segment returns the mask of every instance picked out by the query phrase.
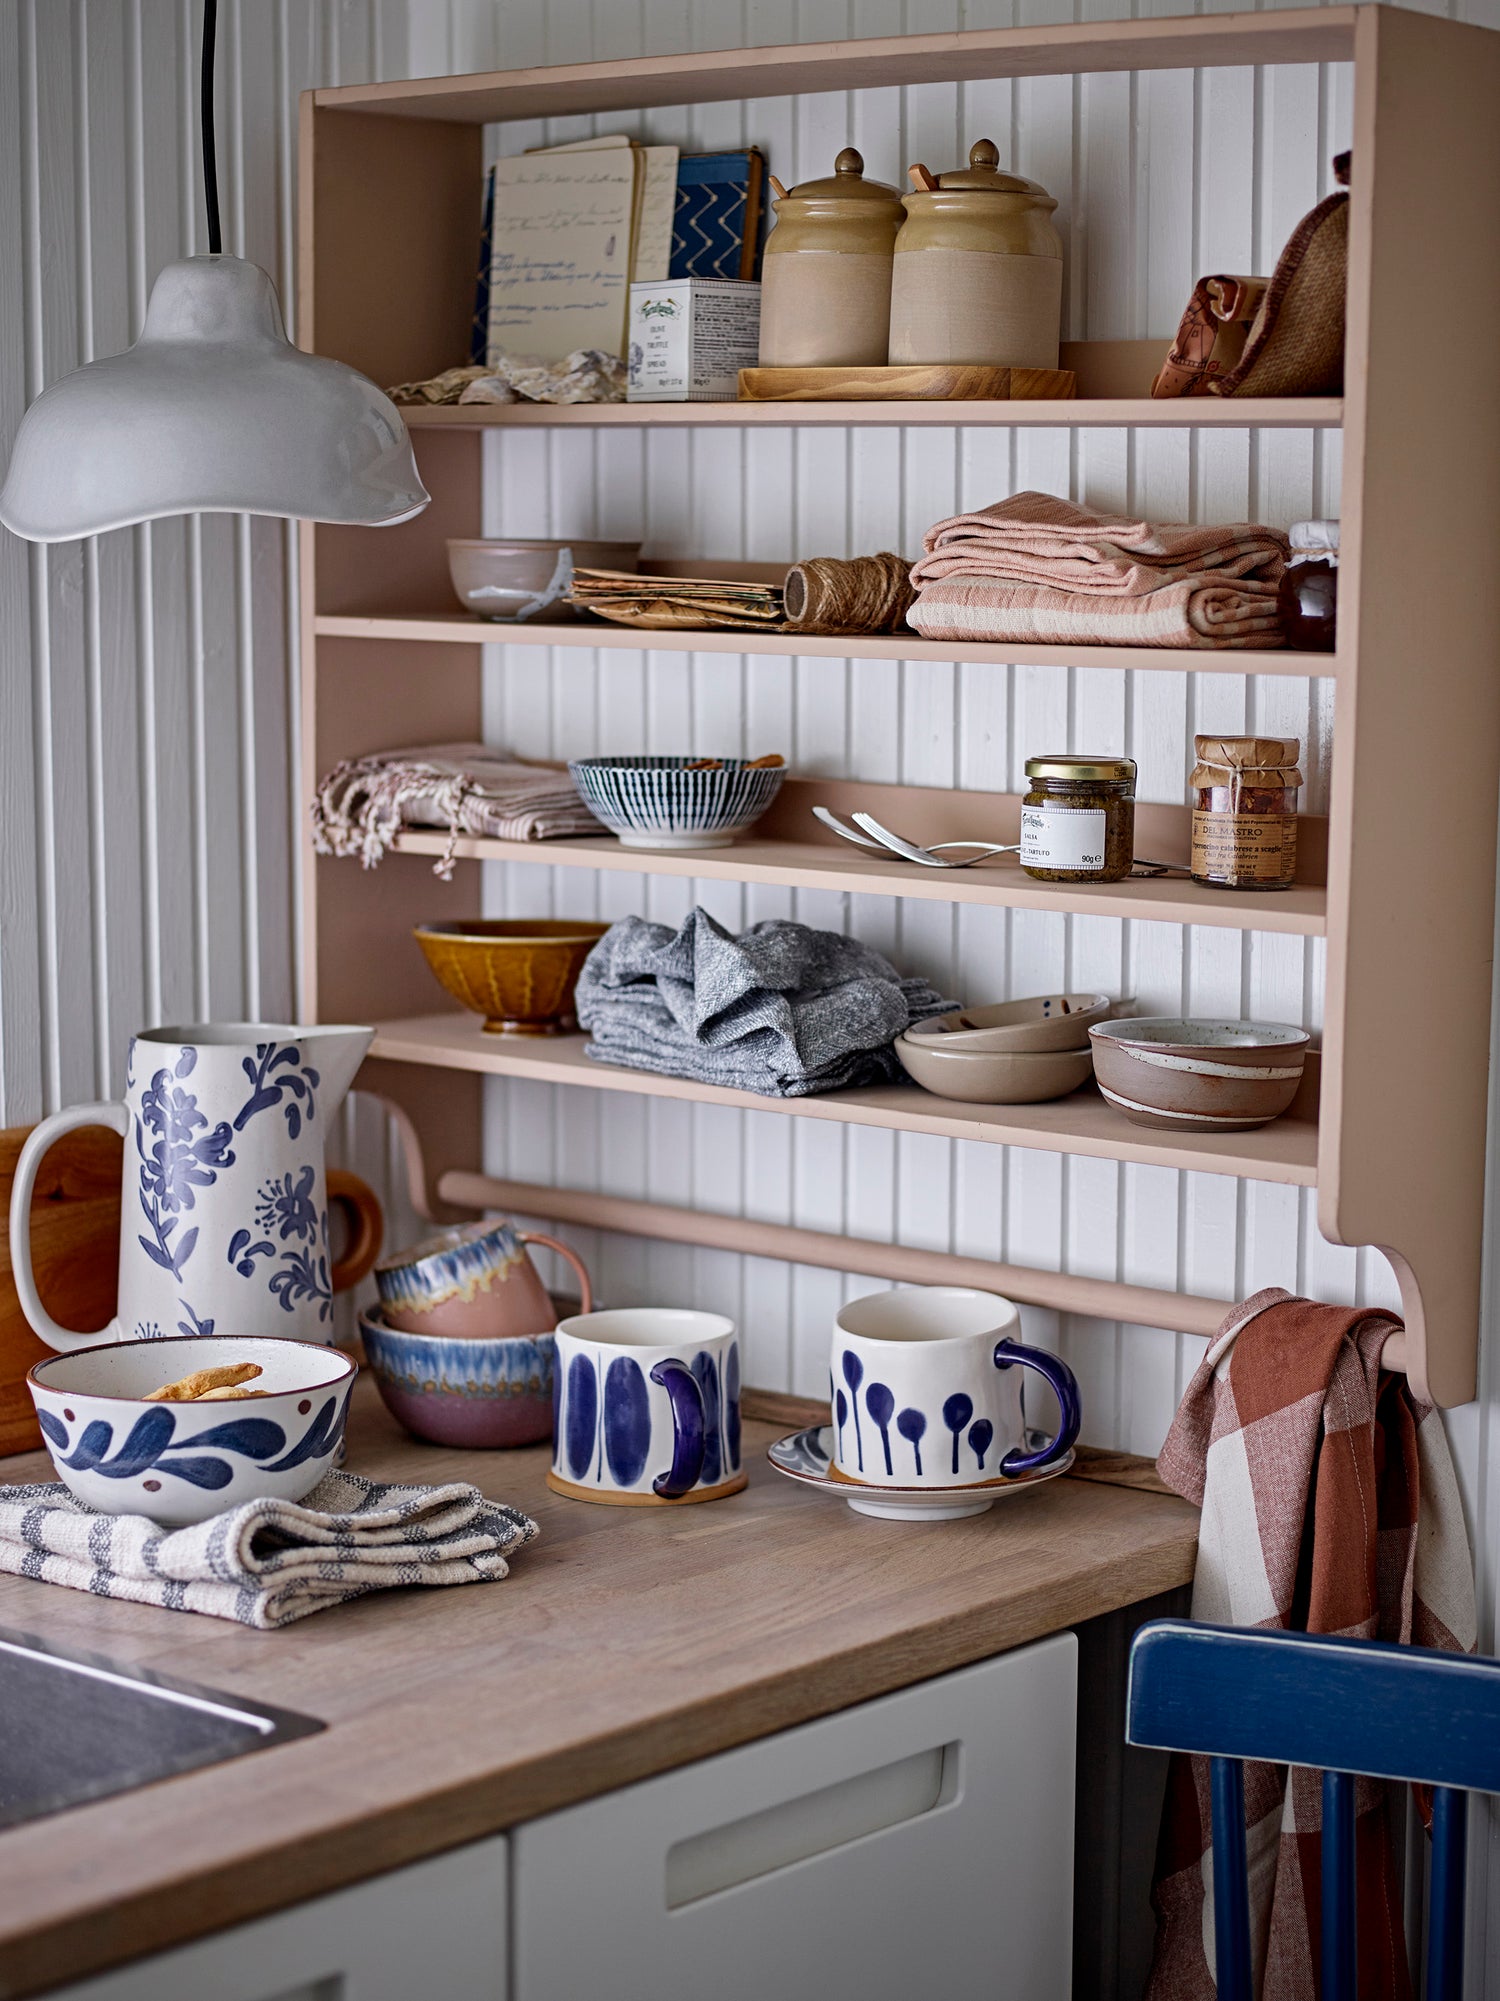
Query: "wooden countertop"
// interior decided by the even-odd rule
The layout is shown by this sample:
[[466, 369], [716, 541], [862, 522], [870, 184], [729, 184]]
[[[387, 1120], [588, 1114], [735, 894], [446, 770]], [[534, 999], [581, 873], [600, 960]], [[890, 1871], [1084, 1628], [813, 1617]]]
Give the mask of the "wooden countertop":
[[[429, 1855], [595, 1794], [862, 1701], [1182, 1584], [1192, 1575], [1197, 1513], [1162, 1493], [1068, 1478], [963, 1522], [901, 1525], [864, 1518], [777, 1477], [762, 1455], [789, 1424], [747, 1423], [748, 1490], [718, 1503], [676, 1510], [598, 1508], [555, 1498], [543, 1486], [546, 1450], [468, 1454], [412, 1444], [361, 1382], [351, 1423], [349, 1467], [379, 1478], [470, 1481], [536, 1516], [544, 1532], [496, 1585], [382, 1594], [267, 1634], [0, 1575], [0, 1624], [313, 1714], [330, 1725], [325, 1732], [0, 1833], [0, 1997], [21, 1997]], [[5, 1482], [54, 1477], [42, 1454], [0, 1466]]]

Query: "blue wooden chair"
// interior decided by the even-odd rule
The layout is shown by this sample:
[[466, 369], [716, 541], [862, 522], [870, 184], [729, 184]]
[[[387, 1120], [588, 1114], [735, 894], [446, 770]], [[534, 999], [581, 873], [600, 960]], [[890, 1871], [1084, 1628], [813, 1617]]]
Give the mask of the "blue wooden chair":
[[1323, 1770], [1321, 2001], [1353, 2001], [1356, 1994], [1355, 1774], [1434, 1786], [1426, 2001], [1459, 2001], [1462, 1981], [1468, 1791], [1500, 1792], [1500, 1661], [1358, 1640], [1164, 1620], [1142, 1626], [1131, 1649], [1126, 1737], [1133, 1744], [1210, 1757], [1217, 1982], [1220, 2001], [1250, 2001], [1252, 1986], [1242, 1761], [1247, 1759]]

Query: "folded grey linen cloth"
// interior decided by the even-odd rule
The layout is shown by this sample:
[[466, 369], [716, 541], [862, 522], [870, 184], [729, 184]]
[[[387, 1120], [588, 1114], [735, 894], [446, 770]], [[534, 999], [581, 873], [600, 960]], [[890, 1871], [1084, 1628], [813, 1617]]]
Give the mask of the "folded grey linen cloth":
[[0, 1570], [112, 1598], [219, 1617], [262, 1629], [275, 1629], [322, 1609], [389, 1587], [478, 1583], [507, 1576], [507, 1557], [540, 1533], [534, 1520], [464, 1484], [426, 1487], [377, 1482], [334, 1470], [300, 1504], [268, 1498], [251, 1501], [199, 1524], [168, 1530], [139, 1515], [108, 1515], [88, 1509], [61, 1484], [40, 1483], [0, 1487]]
[[460, 835], [534, 841], [603, 833], [603, 826], [580, 797], [566, 767], [525, 760], [474, 741], [392, 749], [339, 763], [318, 782], [311, 809], [315, 852], [323, 855], [360, 857], [365, 868], [376, 867], [404, 826], [447, 828], [449, 842], [433, 873], [450, 880]]
[[576, 1006], [579, 1021], [592, 1037], [587, 1053], [592, 1060], [775, 1096], [802, 1096], [854, 1085], [898, 1081], [903, 1074], [890, 1044], [912, 1021], [956, 1008], [924, 980], [903, 978], [881, 955], [854, 939], [780, 919], [764, 921], [736, 937], [697, 907], [675, 934], [667, 926], [631, 916], [616, 923], [591, 951], [579, 979]]

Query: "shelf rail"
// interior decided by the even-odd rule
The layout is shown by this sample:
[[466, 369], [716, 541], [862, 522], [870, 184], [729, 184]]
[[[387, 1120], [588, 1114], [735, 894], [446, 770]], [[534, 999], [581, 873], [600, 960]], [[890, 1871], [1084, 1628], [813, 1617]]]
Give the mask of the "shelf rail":
[[[452, 1168], [438, 1179], [438, 1196], [457, 1207], [506, 1212], [648, 1239], [767, 1258], [910, 1284], [964, 1286], [1000, 1292], [1023, 1305], [1207, 1337], [1217, 1332], [1233, 1302], [1152, 1287], [1103, 1280], [895, 1244], [591, 1192], [525, 1183]], [[1396, 1335], [1386, 1342], [1381, 1365], [1391, 1370], [1405, 1370], [1405, 1337]]]

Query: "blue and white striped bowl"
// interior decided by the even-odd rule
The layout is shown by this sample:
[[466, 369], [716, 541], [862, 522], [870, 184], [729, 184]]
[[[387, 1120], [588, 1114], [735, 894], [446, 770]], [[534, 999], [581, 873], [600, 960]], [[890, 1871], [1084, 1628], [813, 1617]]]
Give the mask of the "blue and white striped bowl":
[[622, 846], [646, 849], [723, 847], [767, 810], [776, 797], [786, 772], [784, 766], [751, 768], [741, 760], [725, 759], [718, 769], [688, 770], [691, 759], [682, 757], [642, 756], [575, 760], [568, 766], [577, 790], [598, 818], [619, 836]]

